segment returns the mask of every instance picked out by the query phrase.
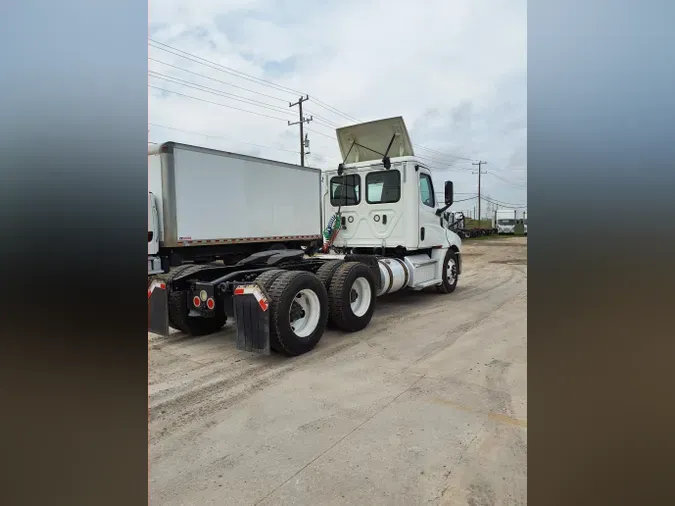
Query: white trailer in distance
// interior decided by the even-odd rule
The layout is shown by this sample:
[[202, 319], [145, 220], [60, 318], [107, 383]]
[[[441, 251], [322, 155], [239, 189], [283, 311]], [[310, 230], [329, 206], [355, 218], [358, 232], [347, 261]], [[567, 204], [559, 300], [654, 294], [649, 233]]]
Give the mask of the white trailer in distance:
[[[192, 335], [216, 332], [233, 316], [240, 350], [268, 353], [272, 350], [292, 356], [308, 352], [318, 343], [328, 322], [348, 333], [364, 329], [371, 320], [378, 296], [406, 289], [417, 290], [434, 287], [441, 293], [454, 292], [461, 269], [461, 239], [449, 229], [444, 214], [453, 202], [453, 182], [445, 181], [443, 202], [437, 202], [430, 169], [415, 154], [402, 117], [338, 128], [337, 136], [343, 160], [336, 170], [322, 173], [295, 166], [172, 143], [163, 144], [149, 156], [158, 156], [162, 207], [155, 205], [157, 218], [149, 218], [149, 244], [154, 229], [160, 242], [149, 251], [149, 275], [158, 264], [165, 273], [152, 276], [149, 286], [149, 330], [167, 336], [170, 326]], [[211, 257], [224, 259], [224, 265], [183, 264], [166, 273], [170, 263]], [[190, 251], [200, 247], [198, 256]]]

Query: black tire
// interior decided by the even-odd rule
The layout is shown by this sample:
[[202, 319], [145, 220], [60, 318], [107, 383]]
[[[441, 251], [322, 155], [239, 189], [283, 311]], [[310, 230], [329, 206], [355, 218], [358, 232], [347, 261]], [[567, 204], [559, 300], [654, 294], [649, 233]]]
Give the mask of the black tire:
[[[167, 273], [156, 276], [156, 279], [165, 283], [167, 287], [167, 291], [170, 299], [170, 295], [172, 291], [172, 283], [173, 279], [184, 272], [188, 269], [194, 270], [195, 265], [191, 264], [183, 264], [171, 270]], [[168, 314], [169, 324], [173, 329], [181, 330], [179, 326], [180, 324], [180, 317], [177, 317], [169, 301]]]
[[210, 318], [200, 317], [190, 317], [188, 306], [188, 290], [182, 290], [169, 292], [169, 298], [168, 302], [169, 308], [169, 320], [171, 326], [191, 336], [201, 336], [211, 334], [220, 330], [225, 324], [227, 320], [227, 315], [221, 311], [215, 316]]
[[[323, 284], [328, 294], [332, 278], [335, 272], [339, 267], [345, 263], [344, 260], [335, 260], [324, 263], [317, 271], [316, 275]], [[330, 317], [327, 322], [327, 327], [334, 328], [335, 326]], [[329, 305], [329, 315], [330, 313], [330, 303]]]
[[[445, 294], [452, 293], [456, 288], [458, 280], [458, 263], [455, 250], [449, 249], [446, 254], [443, 265], [442, 276], [443, 281], [437, 288], [439, 292]], [[452, 261], [451, 269], [454, 269], [454, 273], [451, 271], [452, 276], [449, 280], [448, 266]]]
[[287, 271], [282, 270], [278, 269], [267, 271], [258, 276], [255, 280], [256, 283], [263, 288], [265, 292], [268, 292], [271, 286], [276, 279]]
[[[353, 332], [361, 330], [369, 324], [375, 309], [376, 294], [377, 292], [373, 272], [367, 265], [359, 262], [344, 262], [334, 273], [330, 284], [329, 295], [330, 321], [338, 328], [348, 332]], [[360, 278], [365, 278], [370, 288], [370, 304], [364, 314], [358, 316], [352, 311], [351, 301], [354, 282]]]
[[[270, 344], [272, 349], [289, 356], [297, 356], [311, 351], [320, 340], [324, 332], [328, 316], [328, 297], [324, 286], [314, 274], [302, 271], [292, 271], [284, 273], [275, 280], [268, 291], [270, 298]], [[298, 336], [292, 326], [289, 316], [296, 297], [300, 291], [306, 289], [310, 290], [316, 294], [319, 304], [319, 311], [318, 322], [311, 334], [303, 337]]]
[[329, 290], [331, 280], [335, 272], [340, 266], [344, 264], [344, 260], [332, 260], [334, 261], [329, 261], [324, 264], [317, 270], [316, 275], [323, 284], [327, 291]]
[[168, 284], [176, 277], [181, 274], [188, 269], [192, 269], [196, 266], [192, 264], [183, 264], [171, 270], [167, 273], [158, 275], [155, 278], [164, 282]]
[[210, 266], [190, 264], [185, 264], [176, 268], [164, 276], [168, 291], [168, 313], [170, 326], [191, 336], [199, 336], [211, 334], [220, 330], [225, 324], [227, 320], [227, 316], [223, 311], [213, 318], [189, 317], [188, 301], [188, 290], [173, 290], [172, 281], [178, 277], [184, 277], [192, 275], [202, 270], [208, 269]]

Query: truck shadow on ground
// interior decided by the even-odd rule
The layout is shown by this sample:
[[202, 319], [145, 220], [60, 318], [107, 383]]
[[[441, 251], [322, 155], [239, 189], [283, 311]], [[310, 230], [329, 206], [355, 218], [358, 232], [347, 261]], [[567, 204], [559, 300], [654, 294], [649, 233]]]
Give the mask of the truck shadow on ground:
[[[204, 336], [190, 336], [182, 332], [174, 331], [167, 337], [152, 336], [149, 345], [149, 351], [162, 350], [176, 356], [187, 356], [194, 362], [207, 366], [216, 362], [223, 364], [227, 363], [244, 367], [250, 372], [261, 367], [274, 370], [309, 360], [324, 360], [371, 337], [366, 330], [351, 333], [342, 331], [328, 324], [320, 342], [312, 353], [293, 357], [289, 357], [273, 351], [270, 355], [249, 353], [236, 348], [236, 328], [232, 319], [228, 319], [226, 325], [218, 332]], [[397, 319], [401, 313], [418, 310], [449, 296], [438, 292], [432, 287], [422, 291], [399, 292], [378, 298], [375, 312], [371, 325], [378, 321], [380, 326], [390, 318]], [[470, 291], [470, 286], [458, 286], [454, 293], [459, 295], [466, 290]]]

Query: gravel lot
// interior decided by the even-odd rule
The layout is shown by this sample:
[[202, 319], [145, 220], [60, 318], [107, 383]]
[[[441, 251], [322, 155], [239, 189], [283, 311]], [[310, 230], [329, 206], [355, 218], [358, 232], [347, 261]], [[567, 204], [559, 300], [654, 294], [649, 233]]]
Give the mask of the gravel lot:
[[314, 352], [296, 358], [250, 355], [236, 350], [232, 325], [215, 335], [192, 339], [176, 333], [165, 339], [149, 333], [149, 443], [150, 503], [160, 505], [318, 505], [525, 504], [527, 497], [527, 348], [527, 238], [520, 237], [465, 241], [464, 271], [454, 294], [404, 293], [380, 299], [370, 327], [352, 335], [328, 330]]

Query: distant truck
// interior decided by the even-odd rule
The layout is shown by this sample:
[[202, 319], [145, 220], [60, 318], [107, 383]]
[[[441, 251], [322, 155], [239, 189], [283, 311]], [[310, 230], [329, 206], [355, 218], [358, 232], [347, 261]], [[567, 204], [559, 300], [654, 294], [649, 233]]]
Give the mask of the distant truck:
[[[416, 156], [402, 117], [339, 128], [336, 133], [343, 161], [335, 170], [323, 171], [171, 142], [149, 149], [148, 246], [148, 330], [166, 336], [170, 326], [193, 336], [217, 332], [229, 318], [234, 318], [238, 349], [266, 353], [272, 350], [291, 356], [306, 353], [317, 345], [329, 320], [337, 328], [350, 333], [367, 327], [372, 317], [377, 297], [399, 291], [432, 288], [445, 295], [454, 291], [461, 273], [461, 238], [449, 228], [445, 213], [453, 203], [453, 182], [445, 181], [442, 201], [437, 200], [430, 168]], [[203, 264], [214, 259], [224, 260], [222, 265]]]
[[495, 223], [494, 228], [496, 228], [498, 234], [514, 234], [516, 230], [517, 218], [517, 210], [501, 209], [495, 212]]

